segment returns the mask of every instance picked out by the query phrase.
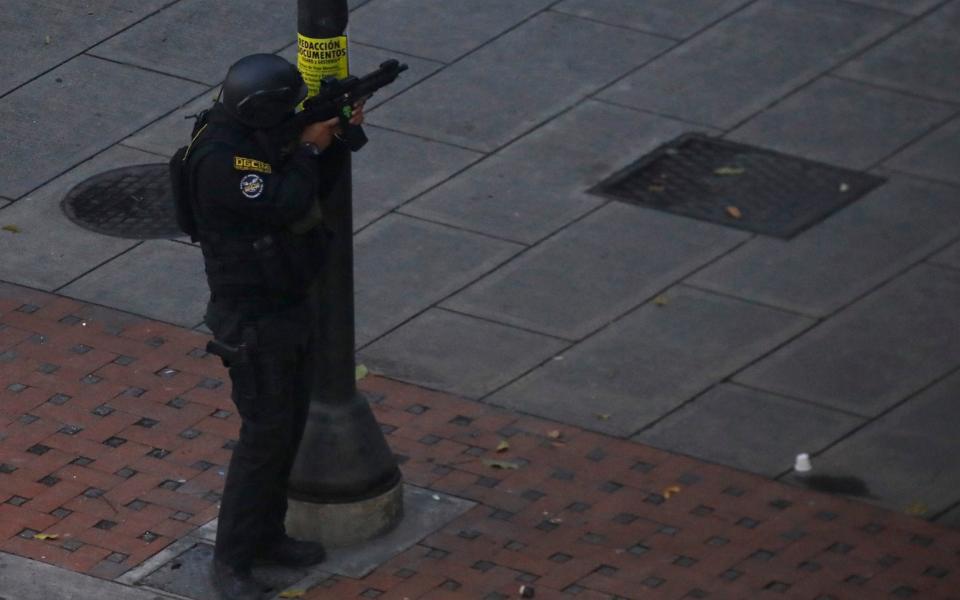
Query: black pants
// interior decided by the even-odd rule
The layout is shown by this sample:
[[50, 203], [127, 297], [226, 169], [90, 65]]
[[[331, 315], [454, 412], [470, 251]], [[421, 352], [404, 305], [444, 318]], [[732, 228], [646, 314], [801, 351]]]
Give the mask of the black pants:
[[281, 309], [259, 302], [214, 301], [208, 305], [207, 323], [217, 339], [236, 346], [246, 341], [251, 348], [248, 362], [229, 365], [233, 400], [241, 417], [241, 435], [232, 456], [221, 502], [214, 558], [237, 568], [249, 568], [258, 550], [285, 535], [284, 521], [287, 509], [287, 484], [306, 421], [309, 401], [308, 397], [305, 359], [311, 342], [311, 316], [306, 303]]

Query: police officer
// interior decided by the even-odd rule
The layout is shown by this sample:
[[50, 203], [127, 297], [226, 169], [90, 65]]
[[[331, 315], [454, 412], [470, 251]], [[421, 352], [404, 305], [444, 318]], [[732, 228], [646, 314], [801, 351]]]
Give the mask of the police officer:
[[[183, 161], [187, 193], [203, 255], [211, 295], [206, 318], [231, 377], [232, 397], [242, 421], [239, 441], [233, 452], [223, 493], [211, 577], [222, 599], [239, 600], [261, 598], [262, 590], [251, 574], [251, 566], [261, 563], [303, 567], [323, 561], [326, 552], [319, 543], [294, 540], [285, 533], [286, 486], [305, 424], [308, 405], [305, 362], [312, 339], [313, 319], [308, 298], [322, 259], [325, 236], [318, 202], [330, 191], [341, 171], [343, 151], [336, 148], [341, 131], [337, 119], [309, 125], [292, 144], [273, 135], [308, 93], [298, 69], [279, 56], [255, 53], [232, 65], [223, 83], [221, 98], [205, 116], [206, 123], [196, 134]], [[362, 103], [354, 107], [353, 126], [363, 122]]]

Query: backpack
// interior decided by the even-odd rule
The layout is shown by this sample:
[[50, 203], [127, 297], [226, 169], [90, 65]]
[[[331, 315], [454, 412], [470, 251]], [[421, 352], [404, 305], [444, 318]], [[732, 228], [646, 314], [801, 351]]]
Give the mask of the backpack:
[[[193, 190], [188, 163], [191, 154], [191, 150], [199, 137], [207, 126], [208, 110], [203, 110], [199, 114], [186, 117], [196, 119], [191, 135], [191, 141], [189, 145], [180, 147], [174, 154], [169, 162], [170, 175], [175, 217], [178, 227], [190, 237], [191, 243], [199, 240], [199, 230], [195, 216]], [[201, 147], [200, 154], [206, 153]]]

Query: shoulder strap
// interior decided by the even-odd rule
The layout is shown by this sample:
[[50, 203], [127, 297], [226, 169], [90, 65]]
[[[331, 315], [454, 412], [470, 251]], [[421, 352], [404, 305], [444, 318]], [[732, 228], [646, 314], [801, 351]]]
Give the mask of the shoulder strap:
[[206, 131], [208, 124], [204, 123], [200, 128], [194, 128], [194, 133], [190, 142], [185, 148], [184, 154], [182, 158], [183, 162], [185, 162], [188, 160], [190, 153], [200, 136]]
[[206, 124], [196, 129], [189, 145], [179, 148], [169, 162], [175, 214], [177, 223], [180, 229], [189, 236], [192, 242], [196, 242], [200, 237], [200, 231], [197, 215], [197, 204], [194, 172], [196, 166], [203, 157], [224, 144], [220, 144], [215, 141], [208, 141], [204, 143], [196, 143], [206, 129]]

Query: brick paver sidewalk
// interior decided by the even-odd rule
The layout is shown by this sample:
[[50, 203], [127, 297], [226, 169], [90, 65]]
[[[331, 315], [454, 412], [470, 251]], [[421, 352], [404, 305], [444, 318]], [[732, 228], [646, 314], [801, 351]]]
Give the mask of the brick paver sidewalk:
[[[476, 507], [360, 580], [333, 577], [306, 591], [305, 598], [487, 599], [519, 597], [520, 585], [533, 586], [537, 598], [737, 598], [780, 597], [812, 599], [960, 598], [960, 532], [861, 503], [814, 493], [745, 473], [557, 423], [534, 418], [378, 377], [362, 381], [409, 483], [478, 501]], [[0, 550], [106, 578], [117, 577], [216, 515], [218, 494], [238, 426], [219, 361], [201, 351], [207, 339], [200, 334], [14, 286], [0, 285]]]

